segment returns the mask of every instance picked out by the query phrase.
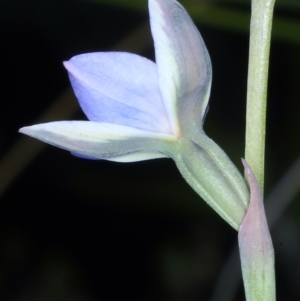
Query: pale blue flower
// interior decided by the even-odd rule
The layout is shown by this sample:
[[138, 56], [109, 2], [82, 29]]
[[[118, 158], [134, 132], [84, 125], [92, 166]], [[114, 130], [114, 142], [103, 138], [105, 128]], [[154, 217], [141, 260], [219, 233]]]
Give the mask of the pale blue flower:
[[89, 121], [62, 121], [36, 125], [20, 129], [21, 132], [58, 147], [68, 150], [74, 154], [82, 157], [123, 162], [128, 162], [166, 157], [173, 158], [184, 177], [197, 192], [226, 220], [237, 229], [246, 211], [249, 195], [243, 179], [222, 150], [205, 135], [202, 126], [209, 98], [212, 74], [210, 58], [201, 36], [185, 9], [176, 0], [149, 0], [149, 8], [151, 29], [154, 41], [156, 63], [134, 54], [118, 52], [109, 52], [91, 53], [79, 55], [64, 63], [76, 96]]

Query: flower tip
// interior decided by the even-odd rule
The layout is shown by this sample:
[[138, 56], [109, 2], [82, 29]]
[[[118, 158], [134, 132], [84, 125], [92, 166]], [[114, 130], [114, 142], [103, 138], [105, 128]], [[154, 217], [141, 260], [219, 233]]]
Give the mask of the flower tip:
[[35, 125], [34, 125], [20, 128], [18, 131], [19, 133], [24, 134], [31, 137], [38, 139], [40, 138], [38, 138], [39, 130], [39, 124]]
[[19, 129], [18, 132], [24, 134], [28, 135], [29, 131], [30, 132], [29, 128], [31, 127], [23, 127]]
[[70, 67], [71, 63], [70, 65], [70, 61], [63, 61], [62, 63], [65, 68], [69, 71]]

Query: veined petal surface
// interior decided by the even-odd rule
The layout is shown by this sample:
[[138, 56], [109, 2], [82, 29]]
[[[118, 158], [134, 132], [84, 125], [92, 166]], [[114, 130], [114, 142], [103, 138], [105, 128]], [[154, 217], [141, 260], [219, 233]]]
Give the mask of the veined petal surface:
[[101, 53], [91, 53], [79, 55], [72, 58], [64, 64], [69, 73], [70, 80], [81, 107], [89, 120], [94, 121], [123, 125], [154, 132], [171, 133], [168, 117], [159, 89], [157, 70], [155, 63], [147, 59], [134, 54], [119, 52], [105, 52]]
[[[177, 1], [171, 0], [149, 0], [149, 6], [151, 29], [154, 40], [156, 60], [158, 71], [160, 88], [169, 116], [169, 120], [173, 121], [172, 126], [173, 132], [178, 134], [179, 130], [179, 122], [181, 127], [190, 127], [191, 124], [195, 130], [202, 127], [202, 119], [205, 113], [208, 101], [210, 91], [212, 72], [210, 58], [207, 50], [200, 34], [193, 22], [185, 10]], [[179, 120], [174, 117], [178, 116]]]
[[52, 145], [69, 151], [78, 156], [94, 159], [102, 159], [119, 162], [131, 162], [157, 158], [162, 158], [168, 156], [167, 152], [168, 146], [175, 141], [175, 137], [172, 135], [157, 133], [125, 126], [100, 122], [84, 121], [60, 121], [34, 125], [28, 127], [20, 128], [20, 132], [45, 142]]

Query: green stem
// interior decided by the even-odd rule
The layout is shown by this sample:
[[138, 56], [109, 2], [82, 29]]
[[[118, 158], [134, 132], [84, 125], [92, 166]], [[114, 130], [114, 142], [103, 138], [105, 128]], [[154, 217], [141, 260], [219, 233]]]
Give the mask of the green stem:
[[275, 0], [252, 0], [252, 9], [250, 29], [250, 39], [249, 62], [248, 78], [247, 97], [246, 130], [246, 141], [245, 156], [246, 160], [251, 167], [258, 181], [261, 190], [263, 193], [264, 181], [264, 163], [265, 141], [266, 106], [269, 58], [269, 56], [273, 9]]
[[[275, 0], [252, 0], [252, 8], [250, 30], [250, 41], [249, 60], [246, 121], [246, 145], [245, 154], [246, 160], [252, 169], [256, 178], [262, 192], [264, 185], [264, 164], [265, 142], [266, 106], [270, 42], [274, 4]], [[262, 208], [255, 207], [255, 200], [261, 196], [254, 193], [260, 190], [251, 188], [251, 195], [252, 211], [249, 209], [239, 231], [239, 239], [244, 283], [247, 301], [254, 301], [262, 300], [275, 301], [276, 297], [275, 290], [275, 274], [274, 267], [273, 248], [263, 210], [262, 200], [260, 205]], [[253, 248], [253, 238], [259, 234], [263, 233], [263, 228], [265, 233], [257, 242], [259, 247]], [[256, 220], [260, 214], [263, 222]]]

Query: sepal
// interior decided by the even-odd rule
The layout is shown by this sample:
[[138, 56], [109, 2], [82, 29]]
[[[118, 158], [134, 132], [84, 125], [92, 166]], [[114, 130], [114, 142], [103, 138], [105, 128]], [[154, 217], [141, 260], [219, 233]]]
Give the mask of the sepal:
[[226, 221], [237, 231], [242, 222], [247, 210], [249, 199], [249, 193], [244, 180], [238, 170], [225, 153], [214, 141], [209, 138], [202, 132], [195, 136], [190, 140], [182, 140], [180, 146], [180, 152], [174, 159], [181, 173], [185, 179], [202, 198]]

